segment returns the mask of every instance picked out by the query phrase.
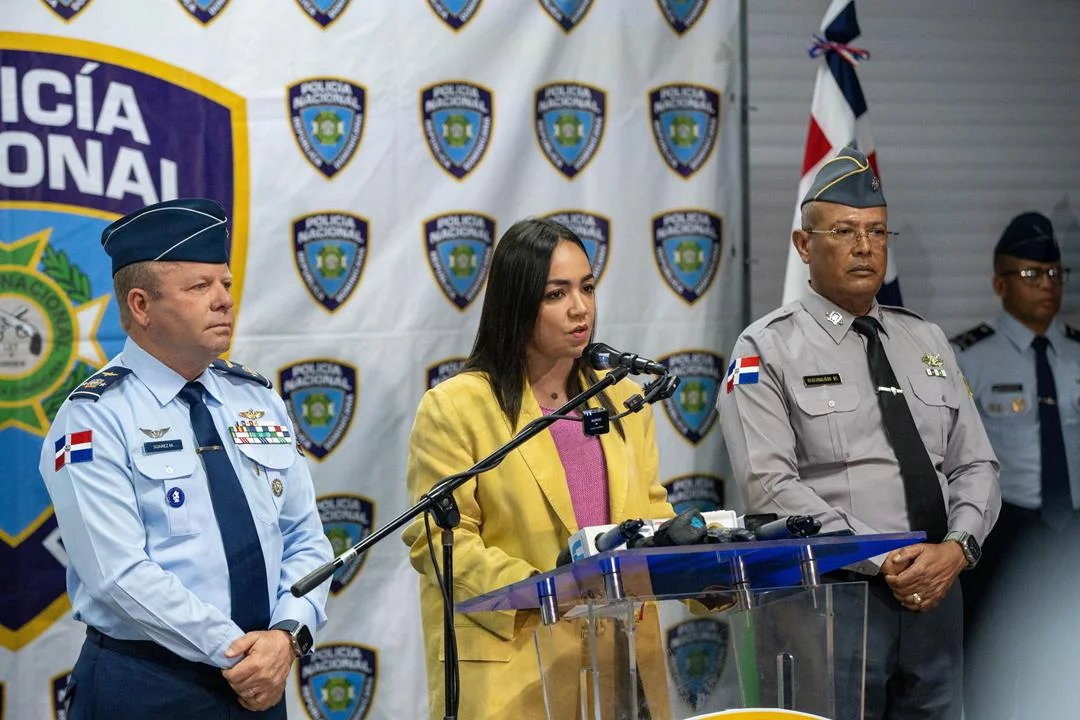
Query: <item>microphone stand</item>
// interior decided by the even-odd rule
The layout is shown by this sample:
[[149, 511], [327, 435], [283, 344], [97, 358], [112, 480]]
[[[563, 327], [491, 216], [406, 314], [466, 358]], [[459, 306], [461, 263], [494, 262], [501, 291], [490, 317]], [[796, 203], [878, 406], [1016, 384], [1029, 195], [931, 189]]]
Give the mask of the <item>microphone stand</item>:
[[568, 401], [554, 413], [531, 421], [504, 445], [466, 470], [440, 480], [410, 508], [330, 561], [299, 580], [290, 589], [294, 597], [301, 597], [330, 578], [339, 568], [419, 515], [430, 512], [442, 529], [444, 598], [445, 720], [455, 720], [457, 713], [457, 694], [454, 688], [457, 682], [456, 645], [453, 627], [453, 579], [452, 575], [453, 529], [460, 523], [460, 515], [452, 493], [471, 478], [496, 467], [512, 451], [567, 414], [628, 375], [630, 368], [619, 366], [612, 369], [596, 383]]

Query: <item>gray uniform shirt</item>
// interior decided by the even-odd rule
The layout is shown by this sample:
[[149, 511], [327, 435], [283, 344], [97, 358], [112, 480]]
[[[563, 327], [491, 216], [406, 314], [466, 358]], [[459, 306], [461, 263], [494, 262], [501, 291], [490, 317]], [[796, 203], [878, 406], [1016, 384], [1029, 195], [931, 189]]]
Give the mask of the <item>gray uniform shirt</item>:
[[[850, 529], [859, 534], [909, 531], [903, 482], [894, 451], [888, 440], [870, 374], [864, 340], [851, 326], [852, 315], [817, 294], [773, 311], [747, 328], [737, 341], [731, 356], [734, 365], [742, 358], [758, 358], [760, 369], [755, 383], [752, 374], [729, 378], [719, 392], [718, 407], [724, 436], [736, 480], [745, 497], [748, 512], [772, 512], [782, 515], [811, 515], [821, 522], [823, 532]], [[946, 337], [938, 326], [905, 309], [874, 305], [869, 313], [882, 324], [881, 340], [937, 474], [948, 515], [948, 529], [970, 532], [981, 544], [992, 527], [1000, 508], [997, 461]]]

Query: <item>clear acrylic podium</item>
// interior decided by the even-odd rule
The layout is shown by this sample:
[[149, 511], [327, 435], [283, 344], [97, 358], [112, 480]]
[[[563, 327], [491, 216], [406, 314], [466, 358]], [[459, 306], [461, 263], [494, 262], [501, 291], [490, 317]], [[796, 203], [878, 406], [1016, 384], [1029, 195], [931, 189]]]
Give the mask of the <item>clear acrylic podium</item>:
[[[838, 720], [862, 719], [867, 594], [865, 583], [822, 583], [820, 575], [925, 539], [922, 532], [799, 539], [610, 551], [457, 604], [456, 612], [538, 609], [541, 619], [534, 636], [548, 720], [676, 720], [734, 708], [776, 708], [800, 711]], [[728, 666], [729, 691], [716, 693], [722, 667]], [[683, 618], [677, 622], [661, 630], [662, 619]]]

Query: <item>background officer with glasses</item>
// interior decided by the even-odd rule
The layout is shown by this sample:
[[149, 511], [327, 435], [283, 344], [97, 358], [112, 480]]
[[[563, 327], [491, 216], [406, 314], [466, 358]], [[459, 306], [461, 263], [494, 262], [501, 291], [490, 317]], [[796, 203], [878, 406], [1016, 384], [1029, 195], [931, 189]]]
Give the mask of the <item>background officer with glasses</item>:
[[[983, 640], [992, 643], [994, 630], [1001, 623], [1005, 586], [1025, 586], [1034, 594], [1051, 594], [1052, 572], [1033, 558], [1076, 558], [1067, 552], [1080, 544], [1076, 508], [1080, 507], [1080, 331], [1065, 324], [1058, 315], [1069, 270], [1062, 267], [1060, 249], [1049, 218], [1029, 211], [1012, 219], [995, 246], [993, 288], [1002, 301], [1002, 311], [993, 319], [954, 338], [959, 360], [1000, 463], [1000, 481], [1003, 504], [1000, 518], [986, 546], [982, 565], [963, 577], [969, 650], [970, 704], [974, 709], [984, 693], [974, 694], [996, 672], [992, 665], [995, 657], [1015, 666], [1015, 656], [1006, 652], [978, 653]], [[972, 717], [994, 717], [995, 707], [986, 707]], [[1036, 608], [1029, 604], [1026, 612], [1038, 614]], [[978, 666], [986, 670], [977, 676]]]
[[[792, 243], [809, 269], [811, 294], [766, 315], [744, 331], [732, 351], [733, 362], [717, 404], [735, 479], [745, 496], [747, 512], [813, 516], [821, 522], [823, 532], [847, 530], [862, 534], [925, 530], [928, 540], [827, 576], [826, 580], [868, 582], [866, 601], [837, 608], [838, 632], [862, 636], [863, 625], [853, 619], [866, 612], [865, 715], [860, 715], [849, 696], [840, 697], [835, 718], [960, 720], [962, 672], [962, 601], [957, 575], [978, 561], [979, 546], [995, 522], [1000, 503], [994, 454], [942, 329], [904, 308], [880, 306], [875, 299], [887, 269], [888, 213], [878, 180], [863, 153], [847, 147], [822, 167], [802, 204], [802, 227], [792, 232]], [[837, 677], [861, 677], [862, 664], [838, 657]]]

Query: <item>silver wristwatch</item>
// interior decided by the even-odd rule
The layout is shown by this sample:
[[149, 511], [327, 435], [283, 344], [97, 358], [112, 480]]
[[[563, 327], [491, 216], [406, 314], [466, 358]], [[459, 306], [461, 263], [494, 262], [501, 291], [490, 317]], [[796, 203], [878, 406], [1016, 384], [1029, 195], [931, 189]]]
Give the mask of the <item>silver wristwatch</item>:
[[945, 536], [943, 541], [956, 541], [960, 546], [967, 562], [967, 569], [973, 568], [979, 561], [981, 557], [981, 549], [979, 544], [970, 533], [963, 531], [951, 531]]

